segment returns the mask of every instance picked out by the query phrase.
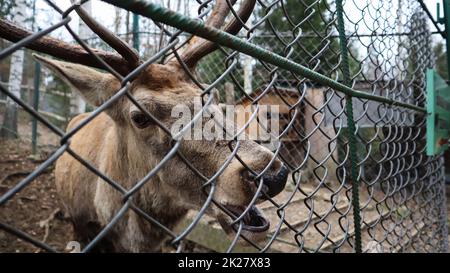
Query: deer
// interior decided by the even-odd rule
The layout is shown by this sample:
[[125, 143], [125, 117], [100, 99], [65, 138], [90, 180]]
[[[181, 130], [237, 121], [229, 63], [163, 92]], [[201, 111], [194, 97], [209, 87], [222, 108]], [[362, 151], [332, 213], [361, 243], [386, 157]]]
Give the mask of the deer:
[[[142, 108], [138, 107], [126, 96], [122, 96], [71, 136], [69, 146], [72, 153], [66, 152], [57, 160], [55, 168], [55, 180], [57, 192], [73, 224], [75, 240], [86, 246], [108, 225], [124, 204], [123, 194], [80, 162], [79, 157], [88, 162], [108, 178], [119, 183], [126, 191], [132, 188], [157, 166], [171, 149], [172, 138], [158, 124], [153, 117], [168, 128], [175, 122], [169, 110], [179, 103], [185, 103], [200, 95], [202, 91], [189, 76], [185, 68], [195, 75], [195, 67], [201, 59], [217, 49], [217, 45], [194, 35], [177, 57], [169, 58], [165, 63], [152, 63], [140, 72], [129, 84], [129, 93]], [[241, 140], [237, 155], [227, 161], [232, 152], [226, 140], [182, 140], [178, 150], [185, 158], [177, 154], [169, 159], [132, 197], [134, 205], [172, 231], [186, 215], [189, 210], [200, 210], [208, 195], [202, 189], [205, 180], [186, 164], [187, 159], [205, 178], [213, 177], [226, 162], [226, 166], [215, 180], [214, 202], [206, 210], [206, 214], [215, 217], [227, 235], [234, 237], [241, 223], [241, 235], [249, 240], [258, 242], [265, 238], [270, 226], [270, 220], [255, 206], [279, 194], [285, 187], [289, 171], [273, 152], [251, 140]], [[27, 47], [55, 58], [34, 54], [37, 60], [65, 82], [89, 104], [99, 107], [115, 95], [121, 88], [121, 82], [117, 76], [107, 71], [82, 48], [46, 36], [27, 45]], [[157, 225], [146, 220], [134, 210], [129, 209], [124, 215], [91, 250], [102, 252], [160, 252], [168, 237], [167, 233]], [[103, 26], [78, 6], [75, 10], [83, 21], [118, 53], [90, 49], [122, 76], [126, 76], [143, 63], [135, 50]], [[248, 19], [255, 5], [256, 0], [245, 0], [236, 12], [241, 19], [232, 18], [225, 25], [225, 20], [236, 1], [217, 0], [205, 24], [236, 35]], [[0, 36], [15, 42], [30, 35], [26, 30], [0, 19]], [[83, 113], [72, 118], [67, 127], [67, 133], [80, 125], [92, 113]], [[261, 190], [255, 203], [251, 204], [258, 191], [259, 186]], [[239, 223], [232, 223], [245, 212]]]

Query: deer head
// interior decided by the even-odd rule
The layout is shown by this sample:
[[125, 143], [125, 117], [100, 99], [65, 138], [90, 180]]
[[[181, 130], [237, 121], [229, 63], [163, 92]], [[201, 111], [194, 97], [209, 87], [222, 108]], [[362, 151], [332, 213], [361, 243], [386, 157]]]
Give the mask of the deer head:
[[[269, 222], [255, 206], [245, 210], [260, 188], [259, 202], [276, 195], [284, 188], [288, 173], [282, 162], [275, 158], [272, 152], [250, 140], [241, 140], [235, 157], [226, 140], [181, 140], [178, 154], [168, 160], [157, 173], [155, 181], [150, 181], [137, 194], [140, 201], [155, 198], [170, 198], [177, 207], [200, 209], [208, 197], [202, 189], [205, 180], [184, 162], [189, 161], [203, 177], [210, 178], [220, 170], [224, 172], [215, 180], [214, 204], [206, 212], [216, 216], [225, 231], [230, 235], [239, 225], [231, 225], [234, 219], [246, 211], [245, 215], [242, 219], [242, 234], [249, 239], [263, 238], [269, 227]], [[198, 60], [217, 49], [213, 43], [194, 36], [178, 58], [174, 58], [165, 64], [152, 64], [145, 68], [130, 84], [128, 93], [133, 97], [137, 104], [125, 96], [121, 97], [105, 111], [113, 122], [124, 148], [116, 160], [122, 160], [124, 175], [126, 187], [131, 187], [155, 167], [172, 148], [173, 139], [160, 125], [170, 129], [176, 119], [170, 114], [174, 106], [185, 103], [193, 112], [193, 98], [200, 96], [201, 90], [190, 78], [181, 64], [182, 62], [193, 74]], [[100, 106], [117, 93], [121, 86], [120, 80], [114, 75], [97, 71], [84, 65], [55, 60], [35, 55], [36, 59], [49, 68], [81, 95], [90, 104]], [[138, 67], [141, 61], [133, 49], [95, 21], [80, 7], [76, 9], [81, 18], [101, 37], [122, 55], [122, 61], [108, 62], [123, 75]], [[224, 23], [230, 8], [227, 0], [217, 0], [211, 15], [205, 23], [210, 26], [220, 28]], [[254, 0], [243, 2], [238, 12], [240, 19], [244, 22], [248, 19], [255, 4]], [[222, 29], [235, 35], [243, 25], [239, 20], [233, 19]], [[96, 51], [101, 58], [107, 54]], [[65, 60], [70, 59], [66, 53]]]

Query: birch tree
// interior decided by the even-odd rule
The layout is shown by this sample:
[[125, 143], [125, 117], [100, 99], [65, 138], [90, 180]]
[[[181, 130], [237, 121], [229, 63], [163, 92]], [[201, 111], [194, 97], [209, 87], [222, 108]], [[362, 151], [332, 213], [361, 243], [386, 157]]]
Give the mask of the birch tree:
[[[23, 71], [24, 57], [24, 50], [16, 50], [11, 56], [11, 61], [9, 77], [9, 91], [15, 96], [20, 98], [21, 94], [21, 88]], [[6, 106], [6, 110], [4, 119], [0, 134], [3, 137], [11, 139], [18, 137], [17, 131], [18, 115], [17, 104], [9, 97], [7, 97]], [[20, 26], [24, 26], [26, 22], [27, 18], [26, 13], [26, 0], [16, 0], [15, 5], [12, 10], [12, 21]]]
[[121, 13], [122, 9], [118, 7], [114, 7], [115, 13], [114, 28], [115, 34], [119, 35], [121, 31], [122, 17]]
[[[86, 112], [86, 104], [85, 102], [79, 94], [75, 92], [72, 92], [71, 111], [72, 114], [75, 115]], [[80, 19], [79, 20], [79, 25], [78, 34], [80, 38], [84, 41], [89, 38], [92, 37], [93, 34], [89, 27]], [[85, 2], [82, 6], [86, 11], [89, 14], [93, 13], [92, 12], [92, 8], [91, 1]]]

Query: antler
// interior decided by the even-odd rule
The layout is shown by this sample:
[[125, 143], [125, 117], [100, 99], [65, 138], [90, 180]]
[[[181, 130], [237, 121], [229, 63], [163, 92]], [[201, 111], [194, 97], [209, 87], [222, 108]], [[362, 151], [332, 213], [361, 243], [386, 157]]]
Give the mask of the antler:
[[[198, 62], [205, 56], [217, 49], [217, 45], [210, 41], [197, 37], [191, 38], [191, 40], [187, 48], [181, 53], [180, 58], [189, 68], [193, 69]], [[245, 0], [237, 13], [237, 19], [235, 15], [232, 20], [222, 29], [231, 34], [236, 35], [248, 20], [255, 6], [256, 0]], [[230, 11], [230, 6], [235, 4], [236, 0], [217, 0], [216, 5], [213, 10], [212, 13], [205, 23], [207, 26], [219, 28], [223, 25], [226, 17]], [[176, 63], [176, 60], [171, 61]]]
[[[141, 62], [137, 52], [117, 36], [99, 23], [92, 17], [78, 4], [75, 10], [79, 16], [90, 28], [96, 34], [120, 54], [119, 55], [95, 49], [90, 49], [114, 69], [122, 75], [126, 75], [138, 66]], [[81, 46], [69, 44], [57, 39], [45, 36], [28, 44], [26, 47], [40, 52], [45, 53], [64, 60], [81, 64], [97, 68], [104, 69], [104, 67], [99, 63], [87, 52]], [[17, 42], [31, 35], [31, 32], [3, 19], [0, 19], [0, 37], [8, 40], [12, 42]]]
[[[131, 47], [125, 42], [98, 22], [92, 17], [79, 5], [75, 10], [79, 16], [90, 29], [95, 33], [104, 41], [114, 49], [129, 63], [130, 71], [137, 67], [140, 63], [140, 59], [138, 53]], [[74, 1], [72, 0], [72, 4]]]
[[[90, 16], [80, 5], [75, 10], [83, 21], [102, 39], [120, 54], [120, 55], [96, 49], [90, 49], [114, 69], [122, 75], [126, 75], [140, 64], [141, 61], [136, 51], [121, 39], [107, 29]], [[73, 45], [57, 39], [48, 36], [44, 36], [26, 45], [27, 48], [51, 55], [60, 59], [85, 65], [96, 68], [104, 69], [104, 67], [99, 63], [85, 50], [81, 46]], [[187, 48], [181, 54], [181, 60], [189, 67], [193, 69], [200, 59], [217, 49], [217, 45], [210, 41], [197, 37], [191, 39]], [[236, 16], [222, 29], [235, 36], [244, 25], [250, 16], [255, 6], [256, 0], [244, 0]], [[224, 24], [226, 18], [230, 11], [230, 6], [234, 5], [237, 0], [217, 0], [211, 15], [206, 22], [208, 26], [219, 28]], [[6, 20], [0, 18], [0, 37], [13, 42], [17, 42], [33, 34], [33, 33]]]
[[[69, 62], [74, 62], [96, 68], [104, 69], [104, 67], [93, 58], [85, 49], [80, 46], [67, 43], [61, 40], [53, 38], [48, 36], [44, 36], [26, 45], [27, 48], [41, 52]], [[13, 42], [17, 42], [33, 34], [33, 33], [6, 20], [0, 18], [0, 37]], [[119, 55], [112, 53], [96, 49], [91, 49], [93, 52], [119, 73], [126, 76], [130, 71], [130, 66], [128, 62]]]

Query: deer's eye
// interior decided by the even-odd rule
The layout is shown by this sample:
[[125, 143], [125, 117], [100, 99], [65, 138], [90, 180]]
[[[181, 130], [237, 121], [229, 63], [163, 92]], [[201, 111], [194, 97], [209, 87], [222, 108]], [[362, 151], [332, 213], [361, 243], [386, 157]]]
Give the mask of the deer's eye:
[[140, 128], [141, 129], [148, 127], [151, 123], [151, 118], [144, 113], [139, 111], [138, 113], [137, 111], [131, 113], [131, 118], [136, 127]]

